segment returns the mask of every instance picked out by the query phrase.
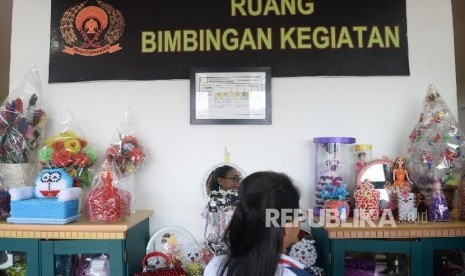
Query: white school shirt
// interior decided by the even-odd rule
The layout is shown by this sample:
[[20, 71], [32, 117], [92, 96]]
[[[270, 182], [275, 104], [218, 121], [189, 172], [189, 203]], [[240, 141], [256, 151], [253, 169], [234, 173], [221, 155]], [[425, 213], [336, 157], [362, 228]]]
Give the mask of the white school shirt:
[[[292, 267], [297, 268], [303, 270], [304, 266], [303, 264], [286, 255], [281, 254], [280, 259], [277, 270], [274, 276], [295, 276], [296, 274], [290, 270], [285, 267]], [[225, 260], [227, 256], [225, 254], [220, 256], [216, 256], [212, 258], [205, 268], [203, 276], [218, 276], [218, 272], [222, 267], [221, 265]]]

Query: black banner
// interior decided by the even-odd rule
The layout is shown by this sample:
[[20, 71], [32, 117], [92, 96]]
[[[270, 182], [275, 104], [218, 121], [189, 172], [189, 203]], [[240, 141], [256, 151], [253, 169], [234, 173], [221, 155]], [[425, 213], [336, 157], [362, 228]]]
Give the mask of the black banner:
[[100, 80], [131, 80], [188, 79], [190, 67], [208, 67], [257, 66], [272, 67], [272, 77], [313, 76], [363, 76], [386, 75], [409, 75], [406, 11], [406, 0], [213, 0], [191, 1], [159, 0], [119, 0], [105, 1], [101, 0], [75, 1], [52, 0], [49, 82], [66, 82]]

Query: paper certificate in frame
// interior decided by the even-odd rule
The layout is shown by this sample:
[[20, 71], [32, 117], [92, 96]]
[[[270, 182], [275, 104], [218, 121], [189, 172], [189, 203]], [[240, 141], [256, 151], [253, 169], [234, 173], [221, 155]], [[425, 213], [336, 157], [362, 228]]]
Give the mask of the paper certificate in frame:
[[228, 68], [218, 67], [208, 67], [206, 68], [192, 68], [190, 76], [190, 88], [191, 92], [190, 97], [191, 113], [190, 120], [191, 124], [237, 124], [266, 125], [271, 124], [271, 67], [232, 67]]

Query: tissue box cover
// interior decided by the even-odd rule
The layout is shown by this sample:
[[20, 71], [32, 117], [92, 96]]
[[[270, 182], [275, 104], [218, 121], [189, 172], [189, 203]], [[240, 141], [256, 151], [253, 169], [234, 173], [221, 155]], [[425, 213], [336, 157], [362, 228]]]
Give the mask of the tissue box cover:
[[80, 218], [79, 209], [79, 200], [59, 201], [55, 198], [34, 198], [32, 199], [12, 201], [11, 202], [10, 218], [7, 218], [7, 222], [12, 223], [44, 224], [65, 224]]

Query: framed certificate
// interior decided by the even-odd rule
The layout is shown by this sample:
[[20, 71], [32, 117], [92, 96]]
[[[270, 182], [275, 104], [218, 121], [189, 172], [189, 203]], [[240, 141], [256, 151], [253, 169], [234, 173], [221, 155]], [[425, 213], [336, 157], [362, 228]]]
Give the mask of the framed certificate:
[[271, 67], [206, 67], [204, 68], [192, 68], [190, 76], [190, 123], [194, 125], [201, 124], [238, 124], [261, 125], [267, 125], [271, 124]]

